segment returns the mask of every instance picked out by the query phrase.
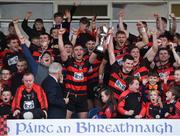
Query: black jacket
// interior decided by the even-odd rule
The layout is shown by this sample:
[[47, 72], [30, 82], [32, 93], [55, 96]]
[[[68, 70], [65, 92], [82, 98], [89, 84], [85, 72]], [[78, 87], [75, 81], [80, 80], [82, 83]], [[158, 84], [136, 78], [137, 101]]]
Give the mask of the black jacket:
[[48, 101], [48, 118], [65, 118], [66, 116], [66, 109], [65, 102], [63, 98], [63, 90], [62, 86], [58, 83], [57, 83], [55, 79], [49, 75], [44, 81], [43, 80], [42, 86], [46, 94]]

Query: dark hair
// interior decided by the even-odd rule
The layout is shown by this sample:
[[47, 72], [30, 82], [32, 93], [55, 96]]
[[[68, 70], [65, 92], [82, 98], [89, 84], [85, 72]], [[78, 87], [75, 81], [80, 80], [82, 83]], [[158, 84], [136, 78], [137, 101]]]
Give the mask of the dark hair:
[[26, 61], [27, 63], [27, 60], [23, 57], [19, 57], [18, 60], [19, 62]]
[[32, 35], [31, 41], [34, 39], [39, 39], [39, 35], [34, 35], [33, 37]]
[[148, 78], [150, 76], [156, 77], [159, 77], [158, 73], [154, 70], [150, 70], [148, 74]]
[[116, 32], [116, 36], [120, 34], [126, 35], [127, 34], [123, 31], [119, 30]]
[[54, 18], [59, 17], [63, 18], [64, 14], [61, 12], [57, 12], [55, 13], [54, 14]]
[[50, 30], [50, 34], [52, 34], [52, 31], [59, 28], [55, 27], [52, 27]]
[[103, 92], [108, 96], [110, 96], [110, 99], [113, 100], [114, 99], [114, 95], [112, 91], [111, 92], [110, 88], [106, 87], [102, 87], [100, 91], [102, 93]]
[[72, 41], [67, 40], [69, 41], [65, 41], [64, 45], [68, 45], [67, 44], [72, 46], [74, 45], [70, 42]]
[[180, 85], [175, 85], [175, 86], [170, 88], [169, 91], [170, 91], [175, 95], [175, 99], [179, 99], [180, 97]]
[[167, 32], [166, 32], [162, 34], [157, 38], [167, 38], [168, 41], [172, 41], [173, 39], [173, 35], [171, 33]]
[[6, 66], [4, 66], [3, 68], [2, 66], [1, 72], [1, 74], [3, 70], [7, 70], [11, 73], [9, 74], [12, 74], [12, 72], [10, 68]]
[[178, 38], [176, 39], [180, 39], [180, 34], [178, 33], [177, 33], [173, 36], [176, 37]]
[[11, 92], [11, 90], [9, 86], [5, 84], [2, 92], [9, 91], [7, 92]]
[[123, 61], [124, 63], [127, 59], [130, 60], [134, 60], [134, 58], [130, 55], [128, 54], [123, 57]]
[[167, 19], [165, 17], [161, 17], [161, 20], [165, 23], [167, 24]]
[[178, 67], [173, 71], [175, 71], [179, 70], [180, 72], [180, 67]]
[[73, 46], [73, 49], [77, 47], [77, 46], [81, 46], [84, 50], [84, 47], [81, 45], [83, 44], [80, 44], [79, 42], [77, 43]]
[[128, 76], [125, 80], [125, 81], [128, 86], [133, 84], [134, 82], [134, 80], [138, 80], [139, 82], [138, 78], [132, 76]]
[[50, 34], [49, 34], [45, 32], [43, 33], [41, 33], [40, 36], [43, 35], [47, 35], [50, 41], [51, 37]]
[[136, 49], [140, 50], [137, 46], [133, 45], [130, 45], [128, 49], [129, 53], [134, 49], [138, 48]]
[[141, 21], [143, 25], [147, 26], [147, 22], [145, 21]]
[[80, 19], [80, 23], [85, 24], [88, 26], [90, 26], [90, 22], [88, 18], [87, 17], [83, 17]]
[[170, 56], [171, 53], [168, 47], [163, 47], [159, 49], [158, 52], [158, 54], [159, 56], [159, 52], [163, 50], [167, 51], [169, 54]]
[[113, 114], [113, 112], [115, 112], [114, 108], [117, 104], [117, 102], [114, 97], [114, 95], [111, 89], [107, 87], [102, 87], [100, 91], [101, 93], [104, 92], [106, 96], [109, 96], [109, 101], [108, 99], [107, 103], [105, 103], [104, 107], [103, 105], [103, 110], [105, 110], [109, 105], [110, 107], [110, 108]]
[[39, 22], [37, 23], [42, 23], [43, 25], [43, 20], [40, 18], [36, 18], [34, 22], [34, 23]]
[[90, 41], [92, 41], [96, 42], [96, 38], [94, 36], [90, 35], [88, 35], [88, 39], [87, 39], [86, 43]]
[[163, 33], [164, 34], [162, 34], [157, 38], [167, 38], [168, 40], [168, 36], [167, 35]]
[[12, 22], [10, 22], [8, 26], [8, 28], [13, 27], [14, 27], [14, 23]]
[[20, 42], [18, 36], [14, 34], [10, 34], [7, 38], [7, 43], [8, 45], [11, 41], [12, 40], [18, 40], [18, 41], [20, 45]]
[[[37, 31], [35, 25], [36, 21], [38, 23], [42, 23], [43, 25], [43, 20], [40, 18], [36, 18], [33, 25], [33, 29]], [[44, 24], [41, 31], [44, 33], [45, 33], [45, 31]]]

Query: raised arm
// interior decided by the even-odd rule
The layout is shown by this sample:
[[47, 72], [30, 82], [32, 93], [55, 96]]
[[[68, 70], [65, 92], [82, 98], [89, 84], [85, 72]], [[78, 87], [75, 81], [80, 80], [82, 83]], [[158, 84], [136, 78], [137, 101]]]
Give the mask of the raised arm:
[[108, 46], [108, 51], [110, 64], [111, 66], [114, 62], [115, 64], [116, 59], [115, 56], [114, 51], [113, 38], [111, 34], [110, 39]]
[[136, 46], [140, 49], [149, 43], [148, 35], [145, 28], [144, 27], [142, 22], [141, 21], [137, 23], [137, 28], [141, 37], [142, 37], [142, 41], [136, 43]]
[[67, 22], [69, 22], [70, 24], [71, 20], [71, 13], [69, 9], [66, 9], [64, 15], [65, 19], [66, 17]]
[[65, 51], [63, 39], [63, 34], [65, 33], [65, 29], [61, 28], [60, 30], [59, 28], [58, 37], [58, 43], [60, 54], [62, 61], [67, 61], [68, 57], [68, 55], [66, 51]]
[[[19, 28], [19, 23], [18, 25], [19, 19], [18, 17], [14, 17], [13, 20], [14, 27], [17, 35], [19, 39], [23, 37], [24, 37], [21, 32]], [[30, 42], [26, 37], [25, 39], [25, 43], [27, 47], [30, 47]]]
[[126, 34], [127, 39], [129, 36], [129, 32], [125, 29], [123, 24], [125, 16], [124, 10], [119, 10], [118, 16], [119, 18], [118, 17], [119, 21], [119, 29], [120, 31], [124, 31]]
[[157, 31], [153, 31], [153, 45], [147, 52], [144, 56], [144, 58], [147, 58], [149, 62], [151, 62], [155, 59], [154, 58], [156, 55], [158, 51], [158, 47], [157, 38]]
[[175, 61], [174, 65], [175, 63], [175, 67], [179, 67], [180, 65], [180, 57], [177, 53], [174, 47], [174, 44], [173, 43], [169, 43], [171, 47], [172, 51]]
[[99, 67], [99, 84], [103, 84], [104, 74], [105, 67], [107, 63], [107, 60], [105, 59], [103, 59]]
[[158, 31], [158, 36], [162, 34], [163, 32], [164, 34], [164, 31], [161, 17], [158, 13], [155, 13], [154, 16], [156, 20], [156, 27]]
[[31, 16], [32, 16], [32, 12], [30, 11], [29, 10], [26, 14], [21, 26], [22, 26], [22, 28], [27, 35], [30, 36], [32, 32], [32, 27], [31, 29], [28, 25], [28, 21]]
[[18, 25], [18, 17], [15, 17], [13, 20], [14, 25], [15, 29], [16, 32], [21, 43], [21, 46], [23, 50], [23, 52], [30, 66], [31, 70], [34, 76], [35, 74], [36, 76], [38, 65], [32, 56], [30, 51], [28, 47], [30, 44], [29, 40], [26, 40], [28, 39], [24, 37], [21, 32]]
[[177, 26], [176, 17], [174, 13], [171, 13], [170, 16], [172, 18], [172, 22], [171, 33], [174, 34], [176, 33]]
[[77, 0], [73, 0], [73, 5], [70, 10], [71, 18], [72, 21], [72, 18], [77, 8]]
[[35, 77], [36, 73], [37, 74], [38, 65], [34, 58], [33, 57], [29, 49], [26, 45], [25, 43], [25, 39], [23, 36], [21, 39], [20, 37], [21, 46], [23, 50], [23, 52], [26, 58], [31, 69], [31, 71]]
[[95, 36], [96, 36], [97, 32], [96, 21], [97, 15], [94, 15], [92, 18], [91, 25], [92, 35]]

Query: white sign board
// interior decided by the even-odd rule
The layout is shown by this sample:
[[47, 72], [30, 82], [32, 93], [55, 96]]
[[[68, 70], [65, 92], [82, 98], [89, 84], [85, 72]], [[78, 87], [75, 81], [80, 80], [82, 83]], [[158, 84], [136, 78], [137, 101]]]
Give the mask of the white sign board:
[[8, 125], [8, 136], [113, 136], [145, 136], [149, 135], [154, 136], [180, 136], [180, 121], [179, 119], [175, 120], [155, 119], [157, 120], [149, 119], [150, 120], [142, 119], [55, 119], [49, 120], [51, 119], [42, 119], [40, 120], [9, 120], [7, 121]]

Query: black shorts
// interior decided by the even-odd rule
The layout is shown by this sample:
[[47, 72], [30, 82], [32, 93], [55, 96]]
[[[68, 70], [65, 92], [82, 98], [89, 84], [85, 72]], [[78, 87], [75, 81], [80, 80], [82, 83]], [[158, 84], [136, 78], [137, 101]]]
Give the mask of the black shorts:
[[95, 93], [94, 88], [98, 86], [99, 85], [95, 82], [91, 83], [88, 83], [88, 99], [94, 100], [95, 98]]
[[76, 113], [81, 112], [88, 112], [88, 111], [87, 96], [85, 95], [86, 96], [78, 95], [74, 95], [70, 94], [69, 97], [69, 103], [67, 105], [67, 109], [73, 112], [78, 112]]

